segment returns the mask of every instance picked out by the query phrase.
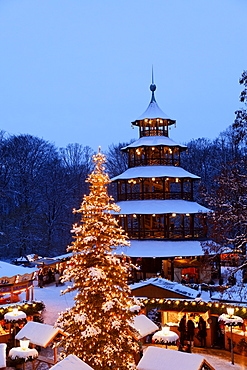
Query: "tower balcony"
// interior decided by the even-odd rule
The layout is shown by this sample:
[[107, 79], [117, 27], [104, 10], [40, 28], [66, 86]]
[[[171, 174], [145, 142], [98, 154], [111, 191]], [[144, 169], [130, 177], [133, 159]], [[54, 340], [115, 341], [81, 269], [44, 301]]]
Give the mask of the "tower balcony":
[[193, 194], [191, 191], [182, 193], [181, 191], [177, 192], [171, 192], [173, 191], [167, 192], [154, 192], [149, 191], [147, 192], [143, 192], [127, 193], [129, 192], [123, 193], [118, 195], [118, 201], [137, 200], [159, 199], [161, 200], [170, 199], [180, 199], [189, 201], [193, 201]]
[[168, 214], [138, 215], [134, 214], [132, 215], [122, 215], [118, 216], [119, 222], [128, 234], [131, 239], [152, 239], [173, 240], [198, 239], [205, 240], [207, 233], [207, 228], [205, 214]]

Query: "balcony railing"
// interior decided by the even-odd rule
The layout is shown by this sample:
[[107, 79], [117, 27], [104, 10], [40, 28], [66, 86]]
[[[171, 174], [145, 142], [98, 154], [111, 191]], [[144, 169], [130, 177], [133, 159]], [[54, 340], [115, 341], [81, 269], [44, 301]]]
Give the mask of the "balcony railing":
[[154, 230], [144, 230], [146, 231], [140, 230], [126, 230], [130, 238], [135, 239], [159, 239], [165, 240], [190, 239], [199, 238], [203, 239], [206, 237], [205, 232], [202, 228], [196, 228], [192, 231], [192, 233], [190, 229], [175, 229], [172, 231], [152, 229]]
[[179, 166], [180, 164], [179, 159], [175, 159], [169, 158], [170, 159], [164, 158], [154, 158], [156, 159], [150, 158], [137, 158], [133, 159], [130, 159], [129, 162], [129, 167], [133, 167], [151, 165], [160, 165], [175, 166]]
[[191, 192], [183, 192], [183, 194], [180, 192], [147, 192], [139, 193], [141, 192], [137, 193], [129, 193], [119, 194], [118, 197], [118, 201], [133, 200], [142, 200], [157, 199], [161, 200], [168, 199], [179, 199], [191, 201], [193, 200], [193, 196], [192, 196]]

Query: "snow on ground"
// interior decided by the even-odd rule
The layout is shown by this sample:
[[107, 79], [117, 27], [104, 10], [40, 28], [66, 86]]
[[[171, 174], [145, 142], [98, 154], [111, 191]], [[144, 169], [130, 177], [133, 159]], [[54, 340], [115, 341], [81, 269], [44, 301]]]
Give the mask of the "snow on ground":
[[[45, 285], [43, 289], [35, 286], [35, 291], [34, 295], [36, 300], [42, 300], [46, 307], [44, 314], [44, 323], [52, 325], [55, 323], [59, 313], [74, 305], [74, 297], [76, 294], [76, 292], [71, 293], [67, 293], [64, 295], [60, 295], [60, 292], [66, 288], [66, 285], [57, 287], [56, 288], [55, 283], [49, 285]], [[209, 351], [209, 353], [201, 352], [199, 348], [195, 349], [196, 353], [200, 354], [205, 357], [210, 364], [217, 370], [243, 370], [247, 368], [245, 365], [239, 365], [236, 360], [235, 366], [230, 363], [230, 353], [226, 351], [219, 351], [226, 357], [224, 358], [216, 356]], [[217, 353], [217, 351], [214, 352]]]
[[67, 283], [62, 286], [55, 287], [55, 283], [51, 283], [53, 284], [45, 285], [42, 289], [35, 285], [34, 292], [34, 299], [38, 301], [43, 301], [46, 307], [45, 311], [43, 315], [45, 324], [54, 325], [57, 319], [60, 312], [64, 311], [68, 308], [72, 307], [74, 304], [74, 299], [76, 292], [67, 293], [61, 296], [61, 291], [66, 289], [66, 285], [71, 285], [71, 283]]

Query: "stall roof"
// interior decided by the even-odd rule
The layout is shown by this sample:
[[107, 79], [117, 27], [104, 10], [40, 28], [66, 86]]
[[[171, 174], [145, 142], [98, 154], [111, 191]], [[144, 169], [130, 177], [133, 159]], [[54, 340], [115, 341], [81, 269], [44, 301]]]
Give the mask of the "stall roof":
[[61, 329], [59, 328], [55, 328], [51, 325], [39, 323], [37, 322], [29, 321], [17, 334], [15, 337], [18, 341], [19, 340], [23, 337], [25, 337], [29, 339], [32, 344], [38, 345], [46, 348], [59, 333], [63, 333]]
[[134, 317], [133, 322], [131, 324], [134, 328], [139, 334], [139, 338], [137, 339], [140, 339], [148, 335], [153, 333], [158, 330], [159, 330], [159, 327], [151, 320], [146, 316], [146, 315], [142, 314]]
[[76, 356], [71, 354], [64, 359], [53, 366], [52, 365], [51, 370], [93, 370], [93, 368], [88, 365], [83, 361]]
[[187, 146], [179, 144], [172, 140], [171, 138], [163, 136], [144, 136], [146, 137], [142, 137], [128, 145], [128, 146], [121, 148], [123, 151], [129, 148], [135, 148], [143, 146], [159, 146], [176, 147], [180, 147], [184, 149], [184, 151], [187, 147]]
[[130, 240], [130, 247], [125, 246], [117, 248], [114, 253], [119, 255], [124, 254], [130, 257], [174, 257], [179, 256], [183, 257], [194, 256], [200, 256], [204, 254], [200, 241], [189, 240], [179, 241], [174, 241], [142, 240]]
[[131, 291], [150, 285], [158, 287], [165, 290], [180, 294], [191, 299], [195, 299], [198, 295], [198, 290], [193, 289], [176, 282], [173, 282], [163, 278], [158, 277], [156, 278], [151, 278], [147, 280], [141, 281], [137, 283], [130, 285]]
[[172, 369], [195, 370], [201, 370], [204, 364], [211, 370], [215, 370], [205, 359], [202, 355], [188, 353], [157, 347], [149, 346], [144, 352], [143, 356], [137, 366], [137, 370], [168, 370]]
[[18, 266], [1, 261], [0, 262], [0, 277], [12, 277], [18, 275], [30, 274], [38, 270], [36, 269], [38, 268], [33, 268]]
[[41, 265], [47, 266], [61, 262], [61, 261], [56, 258], [57, 259], [53, 258], [49, 258], [43, 257], [45, 258], [40, 258], [36, 260], [35, 259], [33, 263], [40, 266]]
[[71, 253], [68, 253], [54, 257], [56, 260], [61, 260], [72, 257], [73, 253], [69, 252]]
[[159, 178], [163, 177], [174, 178], [186, 178], [199, 179], [201, 178], [187, 171], [181, 167], [175, 166], [157, 165], [153, 165], [151, 166], [143, 166], [133, 167], [128, 169], [124, 172], [117, 176], [111, 179], [111, 181], [128, 179], [143, 178]]

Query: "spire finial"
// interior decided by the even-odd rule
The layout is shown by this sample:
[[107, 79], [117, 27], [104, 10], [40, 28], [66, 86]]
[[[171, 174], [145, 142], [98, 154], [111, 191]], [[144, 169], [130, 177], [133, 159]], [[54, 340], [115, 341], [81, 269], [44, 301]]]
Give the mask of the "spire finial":
[[151, 102], [155, 102], [156, 101], [155, 99], [154, 92], [156, 89], [156, 85], [154, 83], [154, 77], [153, 68], [153, 64], [152, 66], [152, 82], [150, 86], [150, 89], [152, 93]]

